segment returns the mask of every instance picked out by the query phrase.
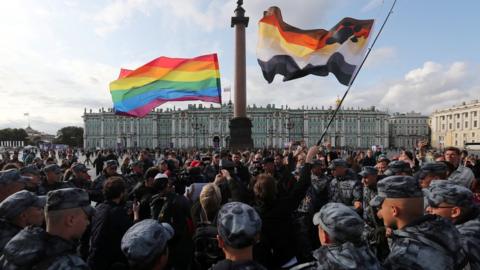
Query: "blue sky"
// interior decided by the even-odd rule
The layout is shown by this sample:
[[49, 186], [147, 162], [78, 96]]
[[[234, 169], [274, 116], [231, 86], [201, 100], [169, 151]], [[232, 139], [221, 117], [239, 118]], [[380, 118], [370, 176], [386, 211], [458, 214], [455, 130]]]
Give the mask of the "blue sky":
[[[158, 56], [191, 57], [207, 53], [218, 52], [223, 86], [230, 86], [233, 79], [234, 30], [229, 26], [236, 0], [115, 0], [64, 0], [19, 0], [0, 2], [0, 98], [3, 102], [0, 108], [0, 127], [26, 127], [25, 112], [29, 112], [32, 127], [52, 133], [65, 125], [82, 125], [83, 108], [95, 109], [112, 106], [107, 84], [117, 76], [120, 67], [134, 68]], [[427, 115], [434, 110], [469, 100], [480, 98], [480, 45], [477, 27], [480, 1], [399, 0], [391, 17], [344, 104], [348, 107], [366, 107], [373, 106], [392, 112], [419, 111]], [[251, 18], [247, 33], [247, 70], [248, 104], [263, 105], [273, 103], [278, 105], [287, 104], [291, 107], [312, 106], [330, 106], [346, 89], [332, 77], [311, 76], [284, 83], [279, 76], [269, 85], [262, 77], [255, 56], [257, 23], [265, 9], [273, 5], [279, 6], [287, 23], [304, 29], [319, 28], [329, 29], [345, 16], [362, 19], [377, 18], [377, 31], [393, 0], [245, 0], [246, 15]], [[163, 108], [175, 105], [167, 104]], [[181, 107], [186, 104], [174, 104]]]

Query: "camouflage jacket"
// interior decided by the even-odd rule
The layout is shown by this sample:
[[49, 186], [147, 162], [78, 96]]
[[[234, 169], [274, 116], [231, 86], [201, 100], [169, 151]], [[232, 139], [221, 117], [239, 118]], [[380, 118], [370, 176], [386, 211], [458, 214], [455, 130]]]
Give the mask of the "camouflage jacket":
[[363, 202], [362, 206], [363, 210], [363, 219], [365, 220], [368, 225], [374, 227], [377, 222], [376, 218], [375, 220], [373, 219], [377, 217], [375, 212], [370, 205], [370, 201], [376, 196], [378, 192], [377, 192], [376, 188], [367, 187], [363, 187]]
[[22, 230], [22, 228], [15, 225], [3, 219], [0, 219], [0, 255], [1, 255], [5, 246], [18, 232]]
[[480, 269], [480, 209], [475, 209], [474, 213], [465, 219], [468, 220], [456, 224], [456, 226], [461, 235], [461, 243], [464, 251], [465, 251], [469, 265], [466, 269]]
[[348, 170], [347, 175], [342, 177], [337, 177], [333, 178], [329, 185], [329, 202], [336, 202], [343, 203], [348, 206], [353, 206], [354, 201], [362, 201], [363, 191], [361, 182], [359, 182], [352, 170]]
[[380, 264], [376, 258], [365, 244], [356, 245], [350, 242], [344, 242], [346, 243], [335, 245], [323, 246], [312, 253], [316, 261], [299, 265], [290, 269], [294, 270], [305, 269], [325, 270], [329, 269], [334, 270], [338, 270], [361, 269], [378, 270], [382, 269]]
[[49, 192], [55, 190], [72, 187], [70, 183], [61, 181], [55, 183], [51, 185], [47, 184], [46, 180], [45, 182], [44, 180], [41, 185], [38, 188], [38, 195], [45, 195]]
[[327, 203], [327, 187], [329, 183], [329, 179], [325, 176], [319, 177], [312, 174], [311, 177], [311, 184], [306, 193], [304, 198], [300, 203], [297, 211], [301, 213], [307, 213], [311, 215], [311, 216], [320, 210], [321, 207]]
[[414, 270], [418, 269], [427, 270], [442, 269], [446, 270], [461, 269], [465, 266], [465, 255], [461, 247], [460, 239], [460, 235], [451, 222], [438, 216], [430, 215], [426, 215], [402, 229], [393, 231], [392, 242], [390, 247], [391, 251], [384, 263], [385, 269], [409, 269]]
[[87, 265], [76, 253], [76, 245], [72, 242], [63, 239], [59, 237], [48, 234], [43, 229], [36, 227], [27, 227], [21, 231], [5, 246], [3, 255], [0, 259], [0, 269], [9, 270], [25, 269], [40, 270], [52, 270], [69, 269], [80, 270], [89, 269]]

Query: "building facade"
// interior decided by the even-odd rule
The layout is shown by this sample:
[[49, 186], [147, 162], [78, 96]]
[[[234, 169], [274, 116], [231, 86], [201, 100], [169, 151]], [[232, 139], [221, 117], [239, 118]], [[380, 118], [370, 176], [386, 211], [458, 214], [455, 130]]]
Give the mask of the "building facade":
[[[175, 109], [157, 109], [143, 118], [133, 118], [115, 115], [112, 109], [101, 109], [97, 112], [87, 111], [83, 114], [84, 124], [84, 147], [89, 149], [98, 148], [129, 148], [136, 147], [184, 148], [229, 147], [229, 121], [233, 116], [233, 106], [224, 104], [219, 108], [190, 105], [185, 110]], [[290, 109], [285, 107], [277, 108], [273, 105], [258, 107], [254, 105], [247, 108], [247, 115], [252, 121], [252, 135], [255, 148], [272, 147], [283, 148], [287, 142], [305, 140], [308, 145], [312, 145], [318, 141], [333, 112], [332, 108]], [[389, 115], [372, 107], [365, 109], [341, 109], [325, 137], [324, 141], [328, 141], [334, 146], [346, 148], [369, 148], [373, 145], [379, 145], [385, 147], [389, 145]]]
[[432, 146], [438, 148], [442, 148], [450, 146], [455, 146], [461, 148], [465, 148], [466, 143], [476, 143], [480, 142], [480, 100], [474, 100], [469, 102], [463, 102], [461, 105], [453, 106], [449, 108], [435, 111], [430, 117], [430, 124], [432, 132]]
[[424, 116], [419, 113], [410, 112], [408, 113], [395, 113], [390, 117], [389, 122], [390, 136], [389, 140], [391, 148], [400, 148], [411, 149], [416, 147], [418, 141], [430, 141], [430, 133], [428, 124], [429, 120], [428, 116]]

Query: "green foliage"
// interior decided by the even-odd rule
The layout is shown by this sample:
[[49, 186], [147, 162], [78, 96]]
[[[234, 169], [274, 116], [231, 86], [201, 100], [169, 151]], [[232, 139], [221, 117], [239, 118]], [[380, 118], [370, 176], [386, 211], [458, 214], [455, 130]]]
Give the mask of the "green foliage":
[[61, 128], [57, 133], [57, 137], [54, 141], [54, 143], [59, 144], [65, 144], [74, 147], [83, 147], [83, 137], [84, 129], [81, 127], [68, 126], [68, 127]]
[[23, 129], [17, 129], [7, 128], [5, 129], [1, 129], [0, 132], [0, 141], [26, 141], [28, 136], [25, 130]]

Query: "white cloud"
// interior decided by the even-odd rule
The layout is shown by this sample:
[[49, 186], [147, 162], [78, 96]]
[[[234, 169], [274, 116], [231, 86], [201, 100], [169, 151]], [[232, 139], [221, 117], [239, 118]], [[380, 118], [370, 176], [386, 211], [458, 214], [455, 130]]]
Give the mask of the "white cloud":
[[375, 9], [379, 7], [384, 4], [384, 0], [370, 0], [366, 5], [362, 7], [361, 11], [363, 12], [367, 12]]
[[[354, 86], [344, 102], [344, 107], [368, 107], [375, 106], [380, 109], [395, 112], [417, 111], [427, 115], [435, 110], [473, 99], [479, 99], [480, 87], [480, 79], [474, 76], [480, 71], [480, 66], [469, 65], [465, 62], [456, 62], [446, 65], [442, 65], [438, 63], [429, 61], [424, 63], [422, 67], [407, 72], [403, 78], [376, 83], [367, 88]], [[265, 104], [287, 104], [291, 107], [311, 106], [326, 107], [333, 105], [337, 97], [341, 97], [346, 89], [338, 83], [332, 75], [325, 77], [309, 76], [289, 82], [281, 82], [281, 76], [277, 76], [274, 82], [270, 85], [264, 80], [258, 67], [248, 67], [248, 103]]]
[[[191, 25], [202, 31], [210, 32], [217, 29], [226, 28], [230, 28], [230, 17], [233, 16], [236, 5], [236, 1], [215, 0], [208, 1], [188, 0], [177, 0], [173, 1], [161, 0], [117, 0], [108, 4], [99, 12], [94, 17], [97, 24], [96, 33], [103, 36], [120, 28], [122, 25], [127, 24], [136, 16], [151, 16], [149, 15], [173, 17], [176, 21], [180, 21], [187, 25]], [[330, 0], [321, 1], [315, 0], [306, 0], [302, 1], [302, 5], [290, 0], [268, 0], [264, 1], [245, 1], [246, 16], [250, 17], [250, 25], [255, 24], [262, 16], [264, 10], [273, 5], [278, 6], [287, 12], [284, 13], [285, 20], [294, 25], [302, 26], [306, 28], [318, 27], [318, 23], [323, 21], [326, 16], [324, 16], [332, 7], [334, 3], [338, 3], [338, 1]], [[173, 19], [170, 24], [175, 25]]]
[[478, 98], [480, 80], [473, 75], [480, 71], [478, 66], [469, 64], [465, 62], [455, 62], [447, 65], [443, 65], [432, 61], [424, 62], [422, 67], [411, 70], [400, 80], [381, 83], [369, 89], [358, 94], [353, 93], [350, 98], [355, 103], [359, 103], [359, 101], [368, 101], [391, 111], [398, 111], [403, 112], [412, 110], [428, 114], [435, 110], [453, 105], [463, 101]]
[[372, 52], [370, 54], [365, 63], [365, 67], [369, 67], [370, 68], [374, 67], [378, 67], [387, 62], [391, 63], [391, 61], [396, 59], [397, 53], [396, 48], [392, 47], [381, 47], [379, 48], [373, 48]]

